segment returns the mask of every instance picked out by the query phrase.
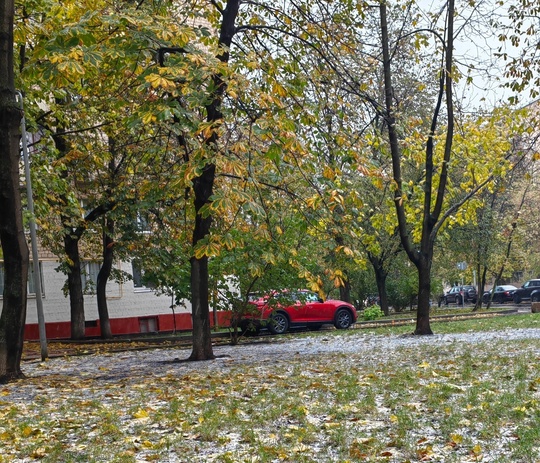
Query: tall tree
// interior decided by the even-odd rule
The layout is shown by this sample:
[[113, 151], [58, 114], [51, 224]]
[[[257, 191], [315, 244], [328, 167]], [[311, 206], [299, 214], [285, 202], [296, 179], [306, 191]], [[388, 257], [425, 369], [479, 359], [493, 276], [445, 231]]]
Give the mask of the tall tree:
[[[202, 161], [202, 173], [193, 179], [195, 218], [192, 241], [194, 248], [209, 235], [212, 220], [212, 216], [204, 213], [203, 208], [209, 204], [212, 197], [216, 172], [216, 166], [213, 160], [219, 139], [219, 126], [223, 123], [222, 106], [227, 83], [223, 75], [216, 73], [212, 78], [211, 92], [209, 96], [209, 102], [206, 107], [207, 121], [210, 125], [211, 130], [204, 143], [209, 152]], [[193, 330], [193, 349], [190, 356], [190, 360], [205, 360], [214, 358], [211, 339], [210, 325], [208, 255], [197, 256], [195, 253], [191, 258], [191, 278]], [[217, 57], [220, 62], [226, 65], [229, 61], [230, 54], [229, 50], [236, 32], [235, 23], [239, 10], [240, 0], [228, 0], [224, 9], [217, 7], [222, 18], [219, 36], [219, 47], [221, 51]]]
[[[160, 102], [154, 87], [145, 80], [148, 68], [155, 65], [155, 46], [163, 42], [168, 46], [179, 47], [191, 38], [187, 27], [168, 14], [170, 10], [166, 4], [123, 4], [119, 11], [108, 2], [96, 2], [90, 7], [86, 3], [67, 1], [59, 11], [56, 4], [31, 4], [28, 9], [29, 22], [21, 35], [28, 38], [23, 74], [25, 89], [36, 94], [33, 100], [47, 103], [44, 111], [42, 105], [34, 105], [34, 126], [39, 127], [42, 138], [34, 160], [41, 169], [37, 184], [43, 193], [39, 205], [41, 224], [40, 231], [43, 242], [49, 243], [62, 262], [61, 268], [66, 274], [70, 300], [72, 338], [79, 339], [85, 335], [84, 291], [81, 281], [81, 259], [101, 260], [95, 238], [98, 234], [86, 233], [92, 229], [99, 232], [100, 224], [114, 221], [116, 230], [125, 231], [133, 222], [137, 212], [135, 202], [144, 199], [142, 184], [160, 181], [155, 178], [166, 152], [167, 143], [160, 144], [160, 128], [149, 124], [153, 120], [162, 119]], [[112, 247], [105, 247], [102, 254], [107, 264], [101, 273], [98, 288], [100, 293], [105, 292], [108, 262], [112, 259]], [[99, 313], [106, 319], [106, 299], [104, 293], [98, 297]], [[122, 216], [108, 219], [117, 204], [130, 211]], [[152, 106], [151, 120], [138, 117], [140, 108]], [[166, 40], [178, 32], [180, 44]], [[37, 21], [41, 32], [37, 37], [33, 35]], [[63, 249], [57, 243], [59, 234], [64, 239]]]
[[22, 114], [17, 100], [14, 82], [14, 45], [13, 38], [14, 16], [14, 1], [7, 0], [0, 3], [0, 211], [0, 239], [4, 262], [4, 288], [2, 313], [0, 317], [0, 382], [17, 378], [23, 375], [20, 367], [23, 348], [24, 327], [26, 318], [27, 286], [29, 253], [23, 226], [19, 171], [20, 163], [20, 125]]

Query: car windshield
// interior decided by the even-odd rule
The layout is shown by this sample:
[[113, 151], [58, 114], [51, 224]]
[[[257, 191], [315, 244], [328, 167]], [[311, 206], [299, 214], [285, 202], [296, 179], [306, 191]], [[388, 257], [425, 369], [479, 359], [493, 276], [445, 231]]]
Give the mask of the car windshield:
[[303, 293], [302, 294], [303, 300], [307, 302], [317, 302], [319, 301], [319, 297], [317, 294], [310, 292], [305, 292]]

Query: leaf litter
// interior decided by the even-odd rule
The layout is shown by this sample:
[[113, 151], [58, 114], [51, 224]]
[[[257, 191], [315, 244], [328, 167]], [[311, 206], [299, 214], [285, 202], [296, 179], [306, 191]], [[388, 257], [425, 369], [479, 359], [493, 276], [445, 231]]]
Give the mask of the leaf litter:
[[352, 462], [356, 461], [391, 462], [540, 462], [540, 329], [522, 329], [490, 332], [440, 335], [425, 337], [365, 334], [355, 330], [345, 333], [321, 333], [298, 337], [283, 337], [272, 343], [215, 346], [216, 360], [204, 362], [182, 362], [177, 359], [188, 357], [190, 350], [167, 346], [150, 350], [139, 349], [55, 358], [45, 362], [27, 361], [22, 368], [28, 378], [0, 387], [0, 462], [231, 462]]

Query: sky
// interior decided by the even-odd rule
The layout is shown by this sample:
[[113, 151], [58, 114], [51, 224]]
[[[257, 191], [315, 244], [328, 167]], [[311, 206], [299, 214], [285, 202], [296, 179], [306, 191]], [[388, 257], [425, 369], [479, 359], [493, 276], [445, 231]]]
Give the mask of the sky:
[[[495, 29], [491, 24], [492, 20], [508, 26], [508, 7], [511, 3], [507, 1], [503, 2], [495, 0], [480, 0], [475, 2], [456, 0], [456, 8], [458, 15], [456, 22], [456, 38], [454, 54], [460, 70], [472, 78], [472, 83], [467, 84], [464, 80], [456, 86], [455, 96], [466, 111], [474, 111], [479, 108], [490, 109], [505, 104], [513, 94], [511, 90], [502, 86], [509, 81], [504, 77], [506, 62], [496, 55], [501, 49], [512, 57], [519, 54], [521, 49], [511, 46], [509, 42], [503, 43], [498, 39], [503, 29]], [[432, 21], [432, 13], [443, 11], [447, 2], [443, 0], [419, 0], [418, 4], [425, 13], [426, 24]], [[529, 102], [528, 92], [520, 96], [521, 106]], [[443, 23], [444, 17], [440, 17], [437, 23], [440, 27]]]

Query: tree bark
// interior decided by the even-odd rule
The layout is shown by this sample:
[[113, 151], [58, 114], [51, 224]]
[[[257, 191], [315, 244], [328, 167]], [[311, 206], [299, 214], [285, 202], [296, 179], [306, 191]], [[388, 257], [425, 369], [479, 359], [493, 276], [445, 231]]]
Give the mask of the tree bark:
[[[215, 358], [212, 348], [210, 327], [208, 257], [204, 256], [200, 258], [193, 256], [190, 261], [191, 267], [192, 314], [193, 328], [193, 349], [189, 360], [205, 360]], [[203, 217], [200, 212], [202, 207], [208, 203], [212, 194], [215, 177], [215, 164], [209, 162], [203, 170], [202, 174], [193, 180], [194, 200], [196, 216], [192, 242], [194, 248], [209, 234], [212, 220], [211, 216]], [[229, 63], [229, 51], [235, 31], [235, 23], [238, 13], [240, 0], [228, 0], [225, 8], [222, 12], [222, 20], [219, 41], [224, 50], [217, 58], [223, 63]], [[214, 92], [211, 101], [206, 108], [208, 121], [218, 126], [222, 119], [221, 107], [226, 85], [221, 75], [215, 74], [213, 78], [213, 84]], [[217, 130], [213, 130], [211, 135], [205, 140], [205, 144], [210, 152], [215, 152], [219, 140]]]
[[[79, 247], [79, 241], [82, 235], [79, 229], [73, 229], [72, 218], [64, 214], [60, 214], [60, 219], [64, 229], [64, 252], [67, 258], [67, 281], [70, 303], [70, 317], [71, 339], [76, 340], [85, 338], [85, 324], [84, 299], [81, 276], [81, 265]], [[65, 137], [59, 134], [64, 131], [60, 129], [61, 125], [58, 121], [59, 125], [52, 137], [57, 150], [59, 158], [65, 157], [70, 150], [70, 147]], [[60, 204], [68, 204], [69, 200], [65, 195], [61, 195], [60, 200]], [[68, 172], [65, 171], [61, 174], [63, 178], [68, 178]], [[57, 208], [59, 204], [54, 204], [51, 206]]]
[[388, 297], [386, 289], [386, 283], [388, 272], [385, 270], [383, 262], [371, 253], [368, 253], [368, 257], [373, 267], [377, 285], [379, 298], [379, 305], [384, 314], [387, 316], [389, 315]]
[[114, 242], [112, 237], [114, 233], [114, 221], [109, 218], [104, 218], [103, 245], [103, 261], [99, 272], [97, 278], [96, 288], [98, 311], [100, 323], [101, 335], [102, 339], [112, 339], [112, 334], [106, 296], [106, 286], [111, 273], [114, 259]]
[[339, 287], [340, 296], [340, 300], [351, 303], [351, 287], [349, 279], [347, 274], [345, 274], [344, 283], [343, 285]]
[[204, 257], [199, 259], [192, 257], [191, 262], [191, 283], [192, 297], [193, 347], [189, 360], [210, 360], [215, 358], [212, 347], [208, 297], [208, 258]]
[[85, 325], [84, 298], [81, 277], [81, 263], [79, 249], [79, 236], [68, 233], [64, 237], [64, 248], [68, 261], [68, 266], [67, 281], [69, 290], [70, 308], [71, 332], [71, 339], [77, 340], [85, 338]]
[[419, 288], [416, 326], [414, 334], [423, 335], [431, 335], [433, 332], [430, 326], [430, 306], [431, 284], [431, 270], [432, 256], [429, 254], [420, 259], [421, 263], [417, 266], [419, 279]]
[[19, 172], [20, 154], [20, 125], [22, 114], [17, 103], [14, 85], [13, 62], [13, 36], [14, 2], [9, 0], [0, 3], [0, 212], [0, 239], [4, 262], [4, 288], [2, 313], [0, 317], [0, 382], [5, 382], [23, 376], [20, 366], [22, 354], [26, 314], [29, 253], [23, 227]]

